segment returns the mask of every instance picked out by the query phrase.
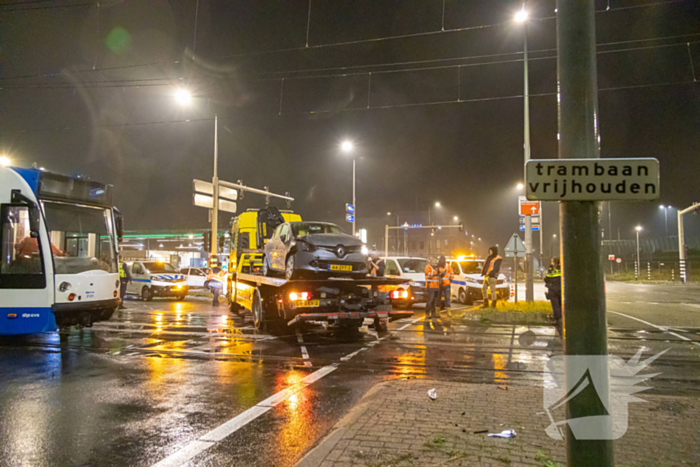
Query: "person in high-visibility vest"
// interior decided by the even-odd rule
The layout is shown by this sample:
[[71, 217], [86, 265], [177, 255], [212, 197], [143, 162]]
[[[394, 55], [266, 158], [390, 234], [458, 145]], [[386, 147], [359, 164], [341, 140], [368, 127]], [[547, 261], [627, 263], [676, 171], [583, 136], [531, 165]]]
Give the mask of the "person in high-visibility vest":
[[120, 281], [120, 297], [121, 301], [118, 309], [125, 309], [124, 303], [124, 299], [128, 283], [132, 283], [132, 277], [128, 268], [126, 262], [122, 262], [119, 267]]
[[212, 306], [219, 306], [219, 296], [223, 288], [224, 284], [226, 280], [226, 271], [223, 271], [221, 262], [217, 261], [214, 266], [210, 271], [208, 277], [209, 282], [209, 286], [213, 295]]
[[439, 279], [439, 292], [437, 300], [440, 304], [440, 308], [441, 310], [445, 309], [449, 318], [452, 318], [451, 309], [451, 284], [454, 277], [454, 273], [450, 265], [446, 261], [445, 256], [440, 256], [437, 267]]
[[425, 310], [425, 320], [427, 321], [432, 318], [437, 319], [437, 313], [436, 308], [439, 291], [439, 284], [440, 280], [438, 276], [438, 269], [435, 267], [437, 262], [434, 257], [425, 267], [426, 284], [428, 295]]
[[498, 246], [493, 246], [489, 248], [489, 254], [484, 263], [481, 274], [484, 278], [482, 287], [483, 303], [482, 308], [489, 308], [489, 299], [488, 294], [490, 289], [492, 301], [490, 307], [496, 308], [498, 299], [497, 290], [498, 276], [500, 272], [500, 268], [502, 261], [502, 257], [498, 255]]
[[560, 337], [562, 337], [562, 294], [561, 281], [562, 275], [560, 263], [560, 259], [556, 257], [551, 259], [551, 264], [545, 279], [545, 286], [547, 289], [546, 296], [550, 301], [552, 306], [556, 329]]

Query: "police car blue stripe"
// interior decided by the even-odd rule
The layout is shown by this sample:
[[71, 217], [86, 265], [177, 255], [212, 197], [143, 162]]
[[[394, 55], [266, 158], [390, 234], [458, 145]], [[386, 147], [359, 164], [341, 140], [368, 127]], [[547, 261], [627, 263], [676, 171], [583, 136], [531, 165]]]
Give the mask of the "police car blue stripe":
[[466, 283], [465, 281], [461, 281], [453, 280], [452, 283], [454, 284], [461, 285], [465, 285], [466, 287]]

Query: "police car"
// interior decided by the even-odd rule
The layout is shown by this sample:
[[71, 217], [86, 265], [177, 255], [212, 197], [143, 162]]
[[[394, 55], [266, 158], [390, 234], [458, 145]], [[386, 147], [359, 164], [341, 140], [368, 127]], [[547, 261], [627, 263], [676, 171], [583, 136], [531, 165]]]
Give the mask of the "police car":
[[[471, 305], [477, 300], [483, 300], [482, 289], [484, 278], [481, 273], [485, 260], [465, 257], [458, 257], [460, 258], [448, 260], [454, 273], [454, 279], [452, 282], [452, 296], [456, 298], [460, 303]], [[510, 296], [510, 288], [505, 275], [501, 273], [498, 277], [496, 287], [499, 300], [508, 300]]]
[[428, 260], [424, 258], [412, 257], [400, 257], [385, 257], [381, 258], [385, 261], [385, 268], [384, 277], [403, 278], [407, 280], [406, 284], [402, 284], [395, 286], [399, 296], [394, 301], [409, 307], [416, 303], [424, 303], [427, 299], [427, 294], [425, 280], [425, 269], [428, 264]]
[[181, 274], [171, 265], [167, 263], [158, 261], [135, 261], [131, 263], [127, 263], [132, 278], [132, 282], [128, 283], [126, 293], [146, 301], [150, 301], [155, 297], [175, 297], [182, 301], [188, 292], [187, 279], [185, 275]]

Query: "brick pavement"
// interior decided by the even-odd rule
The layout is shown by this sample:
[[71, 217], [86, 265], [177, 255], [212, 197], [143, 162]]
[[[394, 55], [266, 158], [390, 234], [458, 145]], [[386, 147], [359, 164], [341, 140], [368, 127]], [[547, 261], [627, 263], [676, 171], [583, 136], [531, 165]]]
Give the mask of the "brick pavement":
[[[565, 463], [565, 442], [551, 439], [544, 433], [550, 419], [542, 411], [542, 388], [530, 386], [511, 386], [504, 390], [495, 385], [461, 383], [412, 379], [380, 383], [367, 393], [357, 406], [335, 426], [331, 433], [298, 463], [297, 467], [395, 466], [464, 465], [497, 466], [554, 466]], [[700, 417], [700, 397], [664, 396], [641, 394], [648, 403], [632, 403], [629, 407], [629, 430], [614, 446], [617, 466], [661, 466], [700, 465], [700, 434], [696, 424]], [[517, 437], [510, 439], [491, 438], [473, 431], [499, 432], [511, 428], [516, 430]], [[438, 400], [430, 401], [426, 393], [431, 387], [437, 390]]]

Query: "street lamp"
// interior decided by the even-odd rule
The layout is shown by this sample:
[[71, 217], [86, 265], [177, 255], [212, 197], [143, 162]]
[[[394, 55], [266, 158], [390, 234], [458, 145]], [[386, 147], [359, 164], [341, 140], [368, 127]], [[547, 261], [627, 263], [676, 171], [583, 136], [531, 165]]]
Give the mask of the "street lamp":
[[5, 167], [9, 166], [11, 163], [11, 161], [9, 157], [5, 155], [1, 155], [3, 156], [0, 156], [0, 166]]
[[667, 213], [668, 209], [672, 209], [672, 206], [668, 206], [662, 205], [659, 208], [664, 210], [665, 224], [666, 237], [667, 235], [668, 237], [668, 224]]
[[[353, 156], [353, 190], [352, 203], [354, 210], [353, 215], [352, 230], [353, 236], [355, 235], [356, 221], [357, 216], [356, 195], [356, 161]], [[354, 151], [354, 142], [346, 140], [341, 143], [340, 148], [343, 153], [349, 154]]]
[[639, 237], [639, 233], [643, 230], [642, 226], [638, 226], [634, 229], [636, 230], [637, 250], [636, 266], [635, 271], [635, 280], [639, 280], [640, 268], [640, 252]]
[[518, 183], [516, 187], [518, 191], [519, 190], [522, 190], [524, 187], [523, 183]]
[[[218, 158], [218, 116], [215, 112], [214, 119], [214, 160], [212, 184], [213, 184], [211, 220], [211, 227], [212, 231], [211, 242], [211, 258], [212, 262], [216, 258], [218, 251], [218, 230], [219, 200]], [[180, 105], [187, 106], [191, 104], [192, 100], [192, 96], [190, 92], [183, 88], [179, 88], [174, 95], [175, 99]]]
[[454, 221], [458, 221], [459, 220], [458, 216], [454, 216], [453, 219]]

